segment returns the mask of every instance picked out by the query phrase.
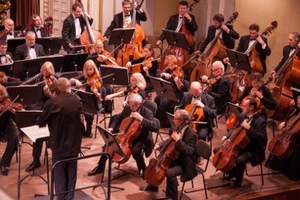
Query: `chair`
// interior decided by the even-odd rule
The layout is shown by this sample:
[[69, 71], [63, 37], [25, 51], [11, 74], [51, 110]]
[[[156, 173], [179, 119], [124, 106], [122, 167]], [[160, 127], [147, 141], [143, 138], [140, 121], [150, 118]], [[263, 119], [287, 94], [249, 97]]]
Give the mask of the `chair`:
[[247, 170], [247, 166], [246, 164], [245, 170], [245, 174], [249, 177], [257, 176], [261, 176], [261, 184], [264, 185], [264, 179], [263, 166], [261, 162], [260, 164], [260, 174], [249, 174]]
[[[196, 150], [197, 155], [201, 158], [205, 159], [206, 161], [205, 167], [203, 168], [198, 165], [196, 165], [196, 169], [199, 175], [200, 173], [202, 177], [205, 194], [206, 200], [207, 198], [207, 191], [204, 174], [206, 171], [208, 167], [209, 162], [211, 154], [211, 148], [209, 144], [208, 144], [204, 141], [203, 140], [199, 140], [197, 143]], [[183, 182], [180, 198], [181, 200], [183, 192], [188, 193], [199, 191], [199, 189], [193, 190], [185, 191], [184, 190], [185, 182]], [[192, 181], [191, 179], [192, 185], [193, 188], [194, 186], [193, 179]]]

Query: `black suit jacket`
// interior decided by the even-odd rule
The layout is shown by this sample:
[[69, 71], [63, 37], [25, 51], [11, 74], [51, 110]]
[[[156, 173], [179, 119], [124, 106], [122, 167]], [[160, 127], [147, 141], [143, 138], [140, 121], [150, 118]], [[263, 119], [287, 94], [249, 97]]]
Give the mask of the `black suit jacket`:
[[[258, 41], [255, 47], [255, 50], [259, 53], [260, 59], [262, 63], [263, 67], [263, 69], [261, 73], [262, 74], [264, 75], [265, 74], [267, 70], [266, 65], [266, 57], [270, 55], [271, 55], [271, 50], [269, 46], [268, 45], [267, 38], [263, 37], [262, 38], [266, 44], [266, 48], [264, 49], [263, 49], [261, 44]], [[247, 36], [242, 36], [239, 42], [238, 46], [236, 50], [244, 53], [248, 48], [250, 40], [250, 35], [245, 35]]]
[[[27, 56], [27, 50], [28, 52], [27, 45], [25, 44], [21, 44], [23, 45], [20, 45], [16, 47], [15, 56], [14, 55], [15, 60], [24, 60]], [[36, 54], [37, 57], [44, 56], [45, 56], [45, 53], [42, 45], [36, 43], [34, 46], [34, 47]]]
[[[14, 59], [14, 58], [12, 54], [13, 53], [7, 52], [6, 51], [5, 55], [9, 55], [10, 56], [13, 61]], [[1, 62], [0, 60], [0, 64], [1, 66]], [[7, 63], [7, 58], [6, 61]], [[6, 64], [6, 63], [5, 62], [5, 64]]]
[[[45, 37], [46, 35], [44, 27], [41, 27], [40, 29], [41, 35], [41, 37]], [[38, 38], [37, 35], [36, 30], [32, 27], [28, 30], [34, 32], [36, 34], [36, 38]]]
[[[258, 115], [254, 115], [252, 120], [250, 124], [250, 128], [246, 132], [247, 135], [250, 139], [250, 141], [246, 147], [241, 151], [246, 152], [251, 152], [252, 157], [251, 158], [251, 162], [252, 166], [255, 166], [261, 163], [265, 158], [265, 149], [267, 142], [266, 121]], [[240, 127], [240, 125], [244, 120], [246, 116], [243, 112], [239, 117], [237, 125], [236, 125], [228, 132], [227, 137], [228, 137], [228, 139], [235, 129]]]
[[[62, 31], [63, 44], [64, 50], [69, 50], [68, 44], [73, 44], [73, 42], [76, 38], [76, 31], [75, 24], [75, 20], [72, 14], [71, 14], [64, 20], [63, 24]], [[83, 32], [86, 25], [86, 23], [85, 18], [81, 15], [79, 18], [79, 20], [81, 28], [81, 33]], [[92, 24], [93, 20], [92, 18], [90, 21], [89, 19], [89, 23]]]
[[[108, 38], [111, 34], [113, 30], [113, 29], [118, 28], [123, 28], [123, 12], [114, 15], [113, 20], [112, 20], [110, 25], [107, 29], [104, 34], [105, 35], [103, 36]], [[137, 11], [136, 14], [136, 23], [140, 24], [140, 21], [145, 21], [147, 20], [147, 16], [146, 16], [145, 12], [141, 12]], [[131, 19], [133, 15], [133, 10], [130, 11]]]
[[[158, 120], [155, 120], [153, 112], [147, 108], [143, 106], [142, 105], [139, 112], [142, 117], [143, 115], [143, 119], [141, 123], [142, 127], [142, 131], [139, 135], [135, 140], [142, 141], [144, 141], [143, 142], [145, 146], [145, 154], [147, 158], [152, 152], [152, 150], [154, 146], [153, 138], [151, 133], [159, 129], [160, 125]], [[116, 129], [126, 117], [129, 117], [132, 111], [131, 110], [129, 106], [125, 106], [122, 112], [115, 117], [111, 123], [110, 128]]]
[[[235, 44], [235, 40], [240, 38], [239, 34], [233, 29], [233, 26], [229, 25], [226, 26], [230, 29], [229, 33], [226, 32], [222, 30], [222, 39], [226, 48], [233, 49]], [[201, 45], [199, 50], [202, 52], [204, 51], [206, 47], [209, 43], [210, 42], [215, 38], [216, 30], [217, 30], [215, 26], [214, 27], [213, 25], [208, 28], [208, 32], [206, 37], [202, 44]]]
[[[285, 45], [287, 46], [284, 46], [283, 51], [283, 56], [281, 60], [274, 70], [277, 72], [281, 69], [281, 67], [286, 61], [289, 57], [290, 51], [292, 50], [290, 46], [289, 45]], [[296, 55], [300, 58], [300, 51], [298, 51]]]
[[[4, 34], [0, 39], [1, 40], [2, 40], [6, 41], [7, 39], [7, 34], [3, 32], [7, 32], [8, 31], [4, 30], [0, 32], [0, 35]], [[13, 33], [12, 33], [14, 36], [15, 39], [18, 35], [19, 34], [22, 32], [18, 31], [13, 31]]]

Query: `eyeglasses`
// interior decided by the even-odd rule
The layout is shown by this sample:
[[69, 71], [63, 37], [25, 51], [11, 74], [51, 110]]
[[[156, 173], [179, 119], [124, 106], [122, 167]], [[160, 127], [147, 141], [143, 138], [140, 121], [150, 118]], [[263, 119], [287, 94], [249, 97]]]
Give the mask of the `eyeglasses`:
[[210, 71], [214, 72], [220, 69], [221, 68], [215, 68], [217, 69], [213, 69]]

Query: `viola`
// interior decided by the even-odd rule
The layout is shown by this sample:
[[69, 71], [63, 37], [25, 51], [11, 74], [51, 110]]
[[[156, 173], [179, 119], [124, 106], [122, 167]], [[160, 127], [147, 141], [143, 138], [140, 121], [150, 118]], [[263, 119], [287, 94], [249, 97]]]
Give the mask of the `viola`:
[[117, 65], [115, 58], [113, 56], [112, 57], [110, 53], [104, 50], [104, 51], [101, 52], [101, 54], [98, 54], [97, 61], [99, 61], [101, 63], [105, 63], [107, 65], [113, 65], [117, 66], [118, 64]]

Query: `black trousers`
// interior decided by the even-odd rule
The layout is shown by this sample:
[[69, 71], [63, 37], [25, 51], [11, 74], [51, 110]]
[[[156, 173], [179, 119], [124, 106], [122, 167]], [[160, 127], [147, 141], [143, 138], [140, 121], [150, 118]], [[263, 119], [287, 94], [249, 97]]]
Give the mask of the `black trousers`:
[[181, 175], [182, 171], [182, 167], [178, 165], [176, 165], [174, 166], [169, 168], [166, 172], [166, 177], [167, 181], [166, 188], [166, 196], [172, 199], [173, 200], [178, 200], [178, 183], [177, 176]]

